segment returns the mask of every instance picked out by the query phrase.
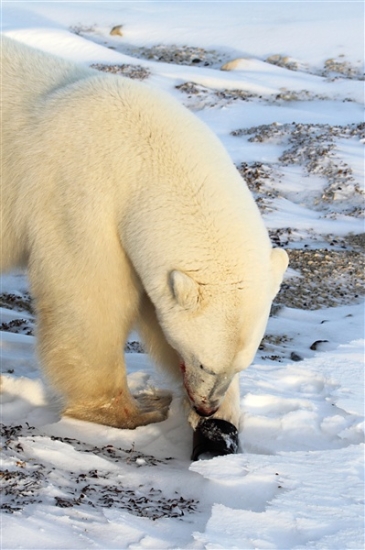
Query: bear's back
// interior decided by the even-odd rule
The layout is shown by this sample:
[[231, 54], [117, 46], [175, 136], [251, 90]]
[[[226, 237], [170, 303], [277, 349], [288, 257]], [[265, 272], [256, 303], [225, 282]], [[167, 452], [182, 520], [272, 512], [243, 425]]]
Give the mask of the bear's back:
[[21, 103], [34, 98], [38, 98], [43, 94], [72, 83], [94, 74], [95, 71], [75, 64], [58, 57], [46, 54], [36, 49], [26, 46], [3, 35], [2, 40], [1, 56], [2, 88], [3, 100], [6, 102], [16, 102]]

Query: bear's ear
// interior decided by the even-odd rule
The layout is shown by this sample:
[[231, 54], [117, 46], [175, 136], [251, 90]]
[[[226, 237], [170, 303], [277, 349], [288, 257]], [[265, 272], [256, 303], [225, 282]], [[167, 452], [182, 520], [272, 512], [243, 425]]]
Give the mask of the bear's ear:
[[288, 255], [284, 249], [278, 248], [274, 248], [271, 253], [271, 258], [272, 278], [272, 286], [273, 298], [277, 294], [280, 288], [284, 273], [288, 266], [289, 260]]
[[193, 310], [198, 307], [199, 299], [199, 287], [197, 283], [188, 275], [181, 271], [177, 270], [173, 270], [170, 274], [170, 283], [173, 296], [179, 305], [183, 308], [187, 310]]

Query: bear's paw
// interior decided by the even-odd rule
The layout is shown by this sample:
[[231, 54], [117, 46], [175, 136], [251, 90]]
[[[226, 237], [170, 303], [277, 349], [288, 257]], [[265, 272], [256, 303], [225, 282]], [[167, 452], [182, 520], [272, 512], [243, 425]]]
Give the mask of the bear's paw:
[[96, 423], [122, 429], [133, 429], [142, 426], [163, 421], [168, 417], [169, 408], [172, 398], [171, 394], [165, 391], [158, 391], [154, 390], [149, 392], [141, 393], [133, 397], [123, 392], [110, 401], [97, 403], [83, 402], [70, 405], [63, 411], [63, 415], [77, 419]]

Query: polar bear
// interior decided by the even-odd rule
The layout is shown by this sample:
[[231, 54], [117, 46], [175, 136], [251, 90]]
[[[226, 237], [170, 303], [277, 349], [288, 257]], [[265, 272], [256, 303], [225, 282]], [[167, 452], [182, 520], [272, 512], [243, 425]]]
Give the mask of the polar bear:
[[256, 204], [220, 141], [201, 121], [169, 95], [146, 85], [118, 76], [97, 72], [32, 49], [2, 36], [2, 180], [1, 269], [27, 265], [37, 316], [38, 355], [47, 380], [61, 397], [64, 415], [120, 428], [133, 428], [166, 419], [171, 396], [161, 393], [132, 396], [128, 388], [122, 348], [132, 328], [137, 329], [152, 360], [183, 381], [189, 403], [191, 426], [196, 427], [201, 418], [212, 417], [239, 425], [239, 373], [250, 364], [264, 333], [272, 300], [277, 293], [289, 260], [284, 250], [273, 249]]

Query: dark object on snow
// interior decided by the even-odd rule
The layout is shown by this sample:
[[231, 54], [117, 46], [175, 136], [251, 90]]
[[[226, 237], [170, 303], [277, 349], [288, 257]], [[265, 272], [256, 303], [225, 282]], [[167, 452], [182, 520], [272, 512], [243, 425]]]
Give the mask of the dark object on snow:
[[324, 343], [328, 343], [328, 340], [318, 340], [314, 342], [310, 347], [311, 350], [316, 350], [321, 347], [320, 345]]
[[193, 447], [192, 460], [197, 460], [201, 455], [206, 454], [212, 457], [236, 453], [238, 449], [238, 430], [234, 425], [227, 421], [220, 419], [211, 418], [201, 419], [194, 433], [193, 440]]
[[303, 357], [302, 357], [298, 354], [296, 352], [292, 352], [290, 356], [290, 359], [293, 361], [298, 362], [303, 360]]

